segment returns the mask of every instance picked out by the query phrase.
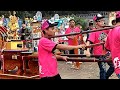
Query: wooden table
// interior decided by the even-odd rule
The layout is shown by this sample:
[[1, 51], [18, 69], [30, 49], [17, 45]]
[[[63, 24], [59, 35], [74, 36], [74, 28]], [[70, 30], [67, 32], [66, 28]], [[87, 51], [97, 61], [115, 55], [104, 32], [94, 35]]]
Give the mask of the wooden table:
[[[28, 73], [28, 76], [26, 72], [24, 72], [26, 69], [26, 64], [25, 66], [26, 60], [23, 59], [24, 56], [27, 56], [32, 54], [32, 52], [28, 52], [28, 49], [18, 49], [16, 50], [4, 50], [2, 54], [3, 54], [2, 65], [2, 70], [0, 72], [0, 78], [7, 79], [5, 78], [10, 79], [10, 78], [15, 79], [20, 79], [18, 78], [22, 79], [20, 78], [30, 79], [37, 78], [38, 80], [39, 76], [37, 72], [37, 76], [35, 73], [34, 76], [32, 74]], [[28, 65], [30, 69], [30, 70], [34, 70], [32, 68], [35, 66], [31, 64], [31, 60]], [[17, 70], [16, 68], [17, 66]]]
[[29, 50], [25, 49], [18, 49], [14, 50], [16, 49], [12, 50], [7, 50], [9, 49], [3, 51], [3, 73], [6, 74], [11, 73], [8, 71], [12, 70], [11, 71], [15, 69], [17, 66], [18, 68], [18, 69], [15, 73], [15, 74], [20, 75], [24, 74], [23, 73], [23, 63], [22, 59], [21, 52], [25, 52]]
[[37, 53], [25, 52], [21, 52], [23, 59], [22, 57], [23, 63], [24, 76], [25, 75], [27, 75], [27, 70], [29, 70], [32, 75], [32, 76], [37, 75], [39, 75], [39, 70], [38, 61], [38, 57]]

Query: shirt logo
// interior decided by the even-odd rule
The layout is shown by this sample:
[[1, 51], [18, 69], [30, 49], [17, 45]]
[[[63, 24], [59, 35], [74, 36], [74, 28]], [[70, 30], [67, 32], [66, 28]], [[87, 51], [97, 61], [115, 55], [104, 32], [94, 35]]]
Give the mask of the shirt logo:
[[102, 32], [99, 37], [98, 39], [101, 41], [105, 41], [103, 40], [107, 37], [107, 33], [106, 35], [104, 32]]
[[113, 62], [115, 67], [116, 68], [120, 68], [120, 61], [118, 57], [114, 58]]

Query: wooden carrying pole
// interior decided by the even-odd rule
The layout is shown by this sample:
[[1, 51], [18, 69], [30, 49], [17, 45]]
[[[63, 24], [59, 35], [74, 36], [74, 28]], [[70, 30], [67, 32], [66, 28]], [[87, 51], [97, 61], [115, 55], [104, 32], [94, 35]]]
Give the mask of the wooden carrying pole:
[[[65, 56], [72, 57], [88, 57], [85, 55], [81, 54], [77, 55], [73, 54], [61, 54], [61, 56]], [[89, 57], [93, 57], [98, 58], [103, 56], [105, 55], [92, 55]]]
[[104, 42], [99, 42], [101, 43], [92, 44], [88, 46], [86, 46], [86, 48], [90, 48], [95, 46], [104, 45], [106, 43]]
[[[105, 60], [101, 60], [94, 58], [68, 58], [67, 61], [82, 62], [112, 62], [112, 61], [107, 59]], [[59, 59], [57, 60], [59, 61], [63, 61], [65, 60]]]
[[[58, 35], [49, 37], [50, 38], [54, 38], [66, 36], [76, 35], [81, 34], [91, 33], [94, 32], [106, 30], [112, 29], [116, 26], [110, 26], [112, 27], [108, 27], [99, 29], [86, 31], [82, 31], [77, 33], [66, 34], [62, 35]], [[32, 40], [37, 40], [41, 38], [35, 38]]]
[[[112, 62], [111, 60], [107, 59], [106, 60], [100, 60], [95, 58], [68, 58], [67, 61], [74, 61], [74, 62]], [[35, 56], [33, 55], [24, 56], [24, 59], [26, 59], [26, 60], [29, 59], [29, 60], [32, 60], [32, 59], [38, 59], [38, 56], [35, 55]], [[65, 61], [61, 59], [57, 59], [58, 61]], [[94, 57], [98, 57], [99, 55]], [[69, 54], [68, 56], [70, 56]], [[94, 55], [93, 55], [94, 56]]]

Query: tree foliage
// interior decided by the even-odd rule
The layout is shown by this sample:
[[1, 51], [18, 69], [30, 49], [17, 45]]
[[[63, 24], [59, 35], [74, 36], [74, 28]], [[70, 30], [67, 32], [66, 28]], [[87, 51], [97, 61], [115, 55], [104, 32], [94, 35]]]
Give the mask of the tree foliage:
[[76, 26], [79, 22], [81, 24], [82, 28], [82, 30], [85, 30], [87, 26], [87, 20], [84, 18], [80, 18], [80, 17], [73, 14], [70, 16], [73, 17], [76, 23]]
[[[47, 17], [50, 16], [50, 17], [55, 15], [53, 14], [59, 14], [61, 16], [62, 15], [66, 15], [64, 16], [75, 14], [73, 15], [84, 14], [88, 13], [99, 12], [97, 11], [41, 11], [43, 15], [43, 17]], [[21, 17], [19, 18], [29, 17], [33, 17], [36, 13], [38, 11], [16, 11], [16, 16]], [[13, 14], [13, 11], [0, 11], [0, 16], [3, 15], [6, 17], [9, 17], [10, 13]]]
[[[80, 22], [83, 28], [83, 31], [85, 29], [87, 21], [86, 23], [86, 20], [84, 18], [80, 18], [79, 15], [80, 14], [84, 14], [89, 13], [96, 12], [98, 11], [41, 11], [43, 17], [49, 17], [49, 18], [54, 16], [55, 14], [59, 14], [59, 16], [69, 16], [67, 15], [74, 17], [74, 18], [76, 21], [76, 23]], [[29, 17], [31, 18], [35, 15], [37, 11], [14, 11], [16, 12], [16, 16], [22, 19]], [[4, 15], [4, 16], [8, 18], [10, 15], [10, 14], [13, 15], [13, 11], [0, 11], [0, 16]]]

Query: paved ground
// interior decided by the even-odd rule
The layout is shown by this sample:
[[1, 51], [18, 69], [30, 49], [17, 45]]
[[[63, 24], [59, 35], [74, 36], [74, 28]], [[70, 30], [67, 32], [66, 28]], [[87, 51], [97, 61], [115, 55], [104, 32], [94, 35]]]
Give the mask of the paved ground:
[[[59, 72], [60, 72], [62, 79], [99, 79], [99, 69], [97, 63], [98, 62], [83, 62], [81, 65], [80, 69], [78, 70], [73, 69], [69, 68], [71, 67], [71, 64], [69, 63], [65, 64], [67, 63], [63, 61], [58, 61]], [[118, 79], [116, 75], [115, 74], [114, 72], [110, 78], [111, 79]]]
[[[98, 62], [83, 62], [81, 65], [80, 69], [78, 70], [73, 69], [69, 68], [71, 67], [71, 64], [65, 64], [67, 63], [63, 61], [62, 63], [62, 61], [58, 61], [59, 72], [60, 72], [62, 79], [99, 79], [99, 69], [97, 63]], [[116, 75], [115, 74], [114, 72], [111, 77], [108, 79], [118, 79]], [[83, 39], [84, 39], [85, 42], [86, 38], [86, 36], [85, 34]]]

